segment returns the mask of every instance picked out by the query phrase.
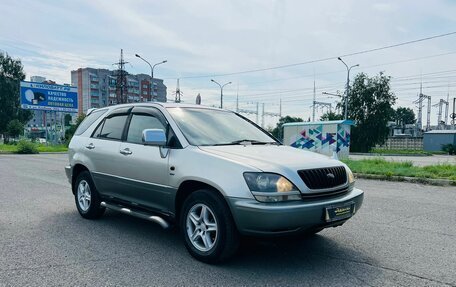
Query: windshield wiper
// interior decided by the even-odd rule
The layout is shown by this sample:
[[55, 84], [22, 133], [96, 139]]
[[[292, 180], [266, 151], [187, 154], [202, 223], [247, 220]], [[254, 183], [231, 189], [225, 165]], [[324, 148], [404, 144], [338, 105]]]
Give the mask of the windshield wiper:
[[278, 143], [276, 142], [264, 142], [255, 140], [245, 139], [241, 139], [243, 140], [238, 140], [227, 143], [221, 143], [213, 144], [213, 146], [228, 145], [237, 145], [246, 143], [247, 144], [256, 145], [260, 145], [273, 144], [278, 145]]

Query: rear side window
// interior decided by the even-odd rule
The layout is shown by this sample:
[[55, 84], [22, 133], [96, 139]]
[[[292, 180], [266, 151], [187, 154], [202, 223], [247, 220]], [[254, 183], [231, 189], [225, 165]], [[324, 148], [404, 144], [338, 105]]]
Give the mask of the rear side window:
[[165, 126], [155, 117], [148, 115], [133, 114], [131, 120], [128, 132], [127, 139], [128, 142], [140, 144], [142, 143], [142, 133], [144, 129], [161, 129], [166, 130]]
[[127, 117], [129, 116], [127, 115], [118, 115], [120, 116], [116, 116], [110, 117], [105, 119], [103, 124], [102, 125], [100, 133], [96, 136], [99, 138], [105, 139], [120, 140], [122, 139], [122, 135]]
[[103, 109], [105, 110], [96, 110], [89, 114], [82, 122], [77, 129], [74, 134], [76, 135], [80, 135], [86, 131], [91, 125], [105, 113], [107, 112], [107, 109]]

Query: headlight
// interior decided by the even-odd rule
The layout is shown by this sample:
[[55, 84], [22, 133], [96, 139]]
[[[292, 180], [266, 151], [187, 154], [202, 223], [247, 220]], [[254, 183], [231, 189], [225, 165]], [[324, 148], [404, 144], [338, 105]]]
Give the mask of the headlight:
[[355, 183], [355, 178], [351, 170], [347, 167], [346, 167], [348, 179], [348, 183], [351, 185]]
[[277, 174], [269, 173], [258, 173], [248, 172], [244, 173], [244, 177], [249, 188], [252, 193], [257, 200], [263, 202], [274, 202], [296, 200], [301, 200], [300, 193], [296, 186], [283, 176]]

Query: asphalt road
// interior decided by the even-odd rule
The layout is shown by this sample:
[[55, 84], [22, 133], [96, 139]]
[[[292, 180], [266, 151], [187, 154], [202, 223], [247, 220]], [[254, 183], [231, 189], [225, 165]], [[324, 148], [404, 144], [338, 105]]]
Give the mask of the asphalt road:
[[205, 285], [242, 286], [266, 285], [279, 286], [456, 286], [456, 188], [425, 186], [416, 184], [358, 180], [358, 186], [366, 191], [364, 205], [354, 218], [341, 227], [324, 230], [318, 235], [299, 240], [246, 240], [235, 258], [224, 265], [212, 266], [196, 261], [190, 257], [176, 232], [162, 230], [158, 225], [117, 213], [108, 211], [102, 219], [94, 221], [85, 220], [78, 215], [63, 169], [66, 162], [66, 155], [48, 155], [27, 156], [13, 155], [0, 155], [0, 286], [104, 286], [108, 285], [199, 286]]

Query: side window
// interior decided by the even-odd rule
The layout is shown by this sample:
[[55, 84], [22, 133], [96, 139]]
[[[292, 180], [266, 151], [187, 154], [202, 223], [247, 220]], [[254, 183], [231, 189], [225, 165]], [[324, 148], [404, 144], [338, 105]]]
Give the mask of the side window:
[[[117, 115], [119, 116], [115, 116], [108, 118], [105, 119], [103, 124], [98, 128], [94, 135], [95, 136], [102, 139], [107, 139], [120, 140], [122, 139], [122, 135], [126, 120], [128, 116], [129, 115]], [[99, 133], [98, 130], [101, 126], [101, 130]]]
[[157, 118], [150, 115], [134, 114], [133, 113], [130, 123], [127, 136], [127, 142], [142, 144], [142, 131], [145, 129], [162, 129], [166, 131], [165, 127]]
[[91, 125], [107, 111], [107, 109], [103, 109], [105, 110], [96, 110], [89, 114], [82, 122], [77, 129], [74, 134], [76, 135], [80, 135], [86, 131]]

